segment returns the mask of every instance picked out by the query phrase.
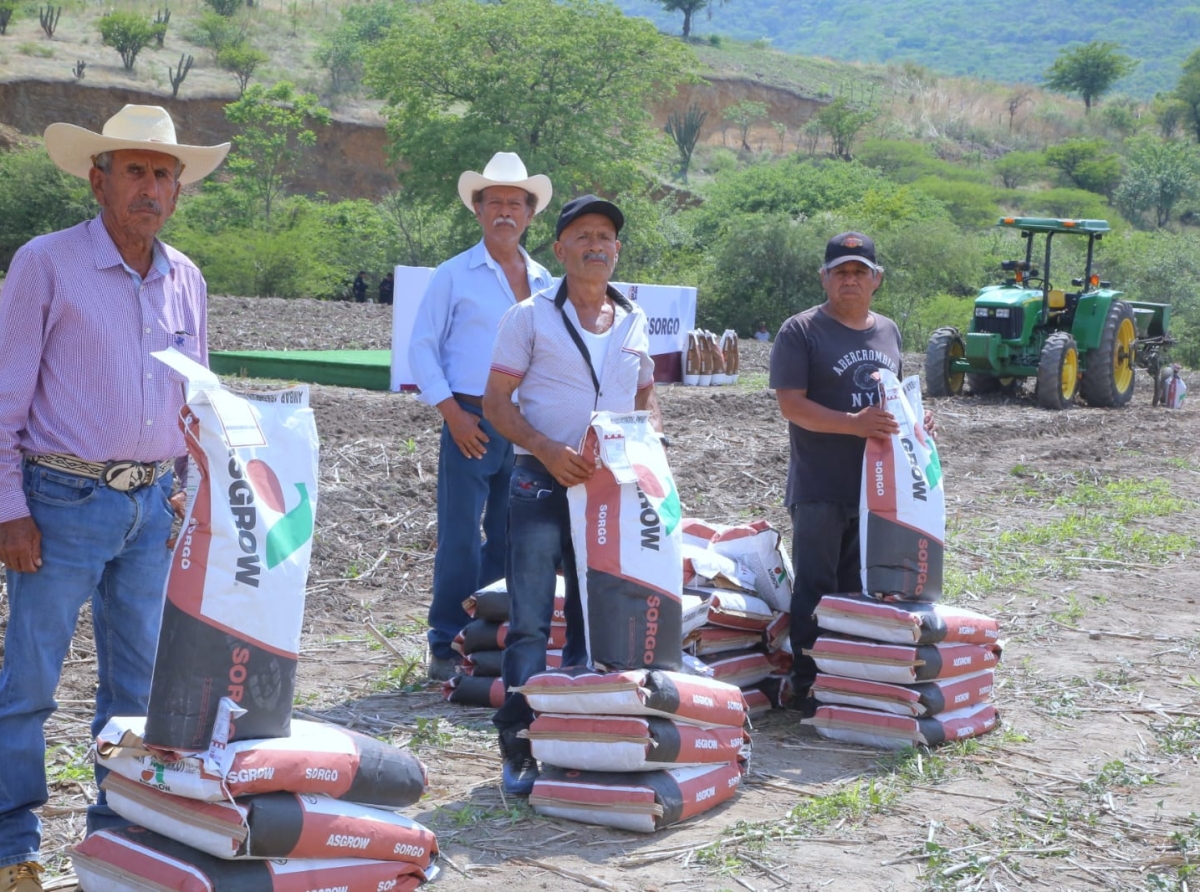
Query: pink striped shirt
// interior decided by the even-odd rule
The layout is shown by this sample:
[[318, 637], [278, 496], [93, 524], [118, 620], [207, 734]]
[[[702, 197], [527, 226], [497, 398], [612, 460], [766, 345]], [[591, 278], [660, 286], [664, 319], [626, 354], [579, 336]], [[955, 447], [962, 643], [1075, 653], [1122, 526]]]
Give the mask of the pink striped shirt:
[[207, 366], [206, 283], [196, 266], [182, 253], [156, 241], [154, 264], [144, 280], [123, 262], [99, 216], [75, 227], [35, 238], [16, 252], [0, 293], [0, 523], [28, 515], [21, 474], [22, 454], [67, 453], [94, 463], [115, 460], [157, 461], [185, 454], [177, 417], [183, 402], [182, 379], [149, 354], [173, 346]]

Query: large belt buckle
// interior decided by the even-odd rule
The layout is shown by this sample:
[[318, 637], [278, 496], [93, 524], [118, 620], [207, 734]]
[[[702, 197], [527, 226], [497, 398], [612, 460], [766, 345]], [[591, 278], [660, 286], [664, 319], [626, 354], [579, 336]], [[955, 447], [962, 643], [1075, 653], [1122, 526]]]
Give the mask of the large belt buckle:
[[153, 482], [157, 466], [143, 464], [139, 462], [125, 460], [109, 462], [102, 473], [101, 478], [106, 485], [112, 489], [122, 492], [129, 492], [137, 490]]

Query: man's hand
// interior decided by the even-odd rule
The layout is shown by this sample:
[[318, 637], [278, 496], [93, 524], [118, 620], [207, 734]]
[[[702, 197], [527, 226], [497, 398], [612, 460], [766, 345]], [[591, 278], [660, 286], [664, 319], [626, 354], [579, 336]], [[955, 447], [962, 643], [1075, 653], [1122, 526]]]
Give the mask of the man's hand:
[[852, 415], [856, 435], [865, 438], [887, 438], [894, 434], [899, 433], [899, 425], [894, 416], [885, 409], [878, 406], [868, 406], [859, 412]]
[[42, 564], [40, 545], [40, 532], [32, 517], [27, 516], [13, 520], [0, 523], [0, 562], [4, 563], [11, 570], [28, 573], [36, 572]]
[[479, 417], [455, 405], [452, 409], [444, 415], [452, 439], [466, 458], [482, 459], [486, 452], [486, 448], [489, 438], [481, 428]]
[[595, 470], [594, 463], [587, 460], [570, 447], [556, 442], [553, 449], [537, 456], [560, 484], [567, 487], [586, 482], [593, 474]]
[[923, 425], [925, 430], [935, 442], [938, 438], [938, 432], [932, 410], [926, 408], [924, 415]]
[[186, 491], [180, 490], [169, 497], [168, 502], [176, 517], [176, 521], [173, 523], [171, 535], [166, 543], [166, 547], [170, 550], [174, 549], [186, 508]]

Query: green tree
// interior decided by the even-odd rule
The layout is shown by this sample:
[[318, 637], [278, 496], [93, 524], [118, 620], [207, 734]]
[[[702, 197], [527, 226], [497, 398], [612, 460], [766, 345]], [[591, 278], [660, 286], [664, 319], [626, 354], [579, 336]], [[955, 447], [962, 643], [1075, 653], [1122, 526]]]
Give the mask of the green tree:
[[724, 109], [721, 117], [738, 128], [742, 150], [749, 152], [751, 148], [748, 143], [748, 132], [751, 126], [765, 116], [768, 110], [767, 103], [750, 100], [742, 100]]
[[1184, 116], [1189, 125], [1193, 130], [1197, 140], [1200, 141], [1200, 48], [1189, 56], [1182, 66], [1182, 72], [1173, 95], [1181, 104], [1185, 111]]
[[1190, 108], [1173, 93], [1169, 94], [1156, 93], [1150, 105], [1150, 111], [1156, 122], [1161, 136], [1165, 139], [1171, 139], [1175, 137], [1178, 130], [1190, 117]]
[[660, 35], [649, 21], [624, 16], [616, 7], [598, 0], [508, 0], [488, 5], [469, 0], [433, 0], [408, 7], [381, 43], [368, 51], [365, 80], [376, 96], [385, 99], [393, 158], [404, 163], [397, 174], [407, 193], [417, 198], [435, 196], [452, 205], [460, 171], [477, 168], [498, 149], [518, 152], [530, 171], [550, 175], [558, 201], [582, 191], [620, 192], [643, 180], [642, 166], [662, 156], [667, 146], [651, 126], [645, 103], [663, 98], [696, 64], [688, 47]]
[[342, 12], [342, 19], [337, 28], [320, 39], [314, 60], [329, 73], [333, 92], [343, 92], [361, 80], [363, 72], [364, 55], [366, 48], [380, 42], [389, 29], [398, 21], [402, 7], [392, 2], [376, 2], [371, 4], [346, 6]]
[[33, 237], [77, 224], [95, 214], [96, 207], [87, 182], [63, 172], [51, 161], [41, 146], [0, 153], [0, 268], [7, 269], [13, 255], [18, 248]]
[[217, 55], [217, 61], [220, 66], [234, 75], [239, 85], [239, 95], [244, 95], [249, 81], [255, 70], [269, 59], [268, 54], [245, 43], [240, 43], [223, 48]]
[[1116, 185], [1121, 175], [1120, 160], [1116, 154], [1109, 151], [1107, 142], [1100, 139], [1071, 139], [1045, 149], [1045, 159], [1049, 165], [1059, 170], [1069, 183], [1079, 188], [1107, 195]]
[[815, 118], [822, 130], [830, 136], [835, 156], [850, 161], [852, 145], [863, 127], [874, 119], [875, 113], [869, 109], [857, 109], [844, 97], [839, 96], [818, 112]]
[[285, 192], [288, 181], [299, 164], [305, 149], [315, 145], [317, 137], [312, 127], [329, 125], [331, 113], [320, 105], [316, 95], [298, 92], [290, 82], [281, 81], [269, 88], [256, 84], [249, 86], [239, 100], [224, 107], [227, 120], [241, 129], [233, 138], [233, 147], [228, 164], [237, 185], [261, 203], [264, 217], [269, 223], [273, 205]]
[[1042, 155], [1035, 152], [1010, 151], [992, 163], [992, 171], [1000, 180], [1004, 188], [1017, 189], [1039, 179], [1045, 173], [1045, 163]]
[[217, 14], [227, 18], [232, 17], [242, 7], [242, 0], [204, 0], [205, 3]]
[[1194, 146], [1175, 140], [1164, 141], [1152, 136], [1146, 135], [1133, 138], [1127, 142], [1126, 170], [1114, 195], [1115, 202], [1129, 220], [1136, 220], [1149, 212], [1155, 227], [1162, 228], [1170, 221], [1173, 210], [1179, 202], [1196, 197], [1200, 188], [1200, 159]]
[[693, 19], [695, 14], [706, 9], [710, 9], [719, 2], [724, 4], [724, 0], [657, 0], [666, 12], [683, 12], [682, 36], [684, 40], [690, 39]]
[[189, 38], [198, 45], [211, 49], [215, 60], [223, 49], [245, 42], [246, 38], [246, 20], [241, 17], [233, 19], [222, 16], [211, 10], [205, 10], [193, 21], [190, 29]]
[[151, 22], [139, 14], [130, 12], [115, 11], [102, 16], [98, 22], [103, 45], [114, 48], [120, 54], [125, 70], [132, 71], [138, 54], [141, 50], [155, 41], [155, 29]]
[[1119, 52], [1119, 44], [1112, 41], [1093, 41], [1080, 47], [1064, 49], [1059, 53], [1054, 63], [1044, 74], [1047, 88], [1057, 92], [1079, 94], [1084, 101], [1086, 112], [1090, 112], [1093, 102], [1110, 90], [1115, 82], [1133, 71], [1139, 62]]

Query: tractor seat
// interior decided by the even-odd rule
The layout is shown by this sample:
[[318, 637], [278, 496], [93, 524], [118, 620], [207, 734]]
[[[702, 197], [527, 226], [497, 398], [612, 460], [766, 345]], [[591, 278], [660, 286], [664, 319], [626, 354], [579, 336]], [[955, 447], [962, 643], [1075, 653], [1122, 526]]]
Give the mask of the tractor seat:
[[1067, 301], [1065, 291], [1061, 289], [1050, 289], [1048, 292], [1048, 307], [1051, 312], [1060, 312], [1066, 309], [1067, 305]]

